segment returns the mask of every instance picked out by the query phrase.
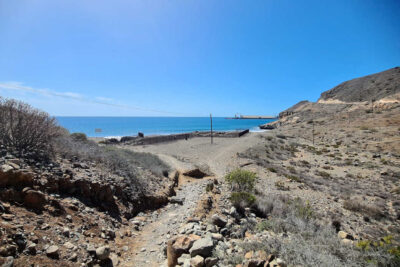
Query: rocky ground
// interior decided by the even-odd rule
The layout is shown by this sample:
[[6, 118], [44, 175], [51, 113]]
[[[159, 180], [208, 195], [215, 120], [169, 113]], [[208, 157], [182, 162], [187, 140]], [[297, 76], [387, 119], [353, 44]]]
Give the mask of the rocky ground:
[[[85, 163], [61, 161], [59, 165], [40, 171], [41, 175], [30, 180], [20, 173], [40, 173], [37, 169], [30, 167], [12, 156], [2, 156], [3, 184], [7, 189], [2, 190], [1, 223], [2, 242], [1, 253], [3, 262], [13, 261], [14, 266], [52, 266], [56, 265], [69, 266], [175, 266], [234, 266], [238, 264], [245, 266], [285, 266], [287, 254], [260, 246], [260, 242], [284, 242], [286, 236], [276, 229], [263, 227], [272, 217], [252, 208], [241, 213], [234, 208], [229, 200], [230, 191], [224, 180], [224, 174], [236, 168], [246, 169], [256, 173], [258, 178], [255, 194], [259, 200], [279, 203], [279, 197], [300, 198], [311, 209], [321, 224], [332, 225], [340, 232], [328, 234], [330, 239], [340, 241], [334, 246], [353, 246], [362, 240], [376, 240], [391, 235], [395, 243], [399, 235], [399, 156], [394, 145], [388, 146], [391, 150], [376, 151], [371, 143], [383, 139], [393, 144], [398, 127], [389, 125], [376, 127], [374, 139], [369, 138], [372, 128], [361, 129], [356, 125], [350, 129], [344, 120], [339, 129], [340, 121], [317, 127], [313, 130], [325, 133], [314, 136], [314, 146], [309, 135], [312, 125], [306, 122], [283, 126], [278, 129], [261, 133], [253, 133], [240, 138], [216, 138], [212, 146], [207, 138], [198, 138], [156, 145], [124, 147], [137, 152], [152, 152], [169, 165], [171, 170], [164, 186], [175, 186], [176, 196], [170, 195], [165, 204], [138, 212], [135, 217], [116, 216], [115, 210], [126, 211], [129, 205], [124, 205], [121, 195], [113, 194], [113, 203], [106, 193], [108, 186], [102, 187], [100, 181], [89, 179], [90, 191], [68, 192], [73, 187], [58, 185], [58, 189], [51, 193], [50, 186], [57, 171], [62, 176], [68, 174], [73, 177], [70, 182], [75, 188], [86, 184], [74, 181], [99, 174], [95, 167]], [[21, 184], [7, 182], [4, 173], [17, 173]], [[10, 194], [19, 195], [14, 201], [4, 201]], [[13, 189], [20, 193], [10, 193]], [[364, 126], [369, 121], [364, 119]], [[364, 147], [358, 146], [363, 141]], [[119, 192], [115, 189], [108, 192]]]
[[[400, 104], [398, 81], [399, 68], [395, 68], [380, 75], [341, 84], [329, 91], [316, 103], [304, 101], [281, 113], [278, 120], [267, 127], [274, 130], [247, 134], [239, 138], [216, 137], [211, 145], [209, 137], [198, 137], [148, 145], [133, 145], [128, 142], [114, 142], [98, 145], [80, 134], [66, 135], [55, 143], [54, 155], [51, 160], [44, 161], [0, 147], [0, 265], [5, 266], [190, 266], [198, 267], [223, 266], [249, 267], [254, 266], [400, 266]], [[236, 201], [232, 186], [225, 178], [228, 173], [238, 169], [256, 176], [256, 185], [245, 192], [246, 198]], [[357, 91], [347, 100], [347, 90]]]

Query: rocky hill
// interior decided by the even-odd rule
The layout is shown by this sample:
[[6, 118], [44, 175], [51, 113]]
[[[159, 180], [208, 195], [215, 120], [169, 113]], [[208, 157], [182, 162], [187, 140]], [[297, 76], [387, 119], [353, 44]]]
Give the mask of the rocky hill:
[[363, 114], [368, 113], [376, 112], [380, 113], [384, 111], [392, 110], [400, 107], [400, 67], [396, 67], [379, 73], [369, 75], [344, 82], [333, 88], [327, 91], [323, 92], [317, 102], [301, 101], [289, 108], [279, 113], [279, 120], [262, 127], [270, 128], [282, 126], [287, 124], [296, 123], [303, 121], [310, 121], [324, 117], [338, 116], [340, 114], [345, 114], [345, 116], [354, 116], [360, 118]]
[[318, 102], [332, 101], [351, 102], [377, 101], [394, 95], [400, 93], [400, 67], [396, 67], [385, 71], [346, 81], [331, 89], [322, 93]]

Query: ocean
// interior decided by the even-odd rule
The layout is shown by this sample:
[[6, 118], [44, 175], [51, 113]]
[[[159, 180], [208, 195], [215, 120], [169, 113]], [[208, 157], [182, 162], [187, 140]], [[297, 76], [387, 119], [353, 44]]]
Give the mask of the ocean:
[[[111, 137], [134, 136], [141, 132], [145, 135], [159, 135], [180, 133], [196, 131], [210, 131], [210, 117], [56, 117], [59, 124], [71, 132], [79, 132], [84, 133], [90, 137]], [[218, 131], [228, 131], [248, 129], [252, 131], [260, 131], [258, 125], [264, 124], [275, 120], [271, 119], [228, 119], [221, 117], [213, 117], [213, 130]]]

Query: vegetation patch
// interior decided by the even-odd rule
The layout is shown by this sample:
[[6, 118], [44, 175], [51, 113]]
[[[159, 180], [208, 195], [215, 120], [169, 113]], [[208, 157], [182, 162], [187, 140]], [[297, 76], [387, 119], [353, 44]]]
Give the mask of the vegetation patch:
[[327, 172], [319, 170], [317, 170], [316, 169], [315, 174], [324, 178], [331, 178], [331, 174]]
[[372, 205], [368, 205], [363, 203], [359, 200], [355, 199], [349, 199], [344, 201], [343, 206], [346, 209], [351, 211], [360, 213], [363, 215], [365, 215], [378, 220], [383, 218], [386, 216], [385, 215], [383, 211], [380, 207]]
[[230, 185], [231, 191], [230, 200], [235, 207], [240, 211], [243, 211], [244, 208], [251, 206], [255, 202], [256, 198], [252, 193], [253, 192], [257, 176], [256, 174], [250, 171], [240, 169], [236, 169], [225, 176], [226, 182]]

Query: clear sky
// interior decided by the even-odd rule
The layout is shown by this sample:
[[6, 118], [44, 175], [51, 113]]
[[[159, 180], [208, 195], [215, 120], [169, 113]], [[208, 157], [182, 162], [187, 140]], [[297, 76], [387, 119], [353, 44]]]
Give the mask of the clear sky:
[[53, 115], [110, 116], [207, 116], [210, 112], [217, 116], [232, 116], [236, 113], [273, 115], [304, 99], [316, 101], [321, 93], [346, 80], [385, 70], [400, 65], [400, 0], [374, 0], [291, 1], [283, 0], [244, 1], [224, 0], [140, 0], [0, 0], [0, 96], [20, 99]]

